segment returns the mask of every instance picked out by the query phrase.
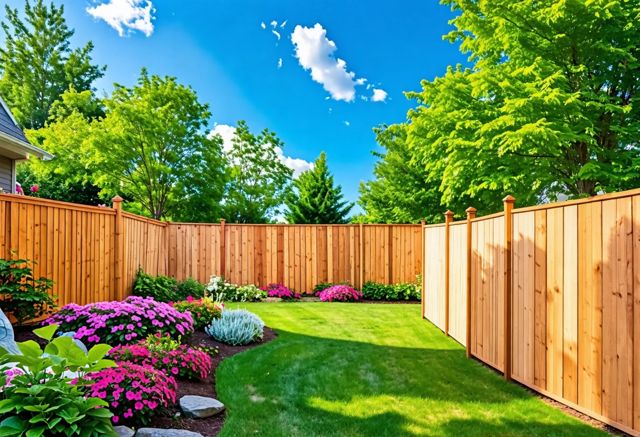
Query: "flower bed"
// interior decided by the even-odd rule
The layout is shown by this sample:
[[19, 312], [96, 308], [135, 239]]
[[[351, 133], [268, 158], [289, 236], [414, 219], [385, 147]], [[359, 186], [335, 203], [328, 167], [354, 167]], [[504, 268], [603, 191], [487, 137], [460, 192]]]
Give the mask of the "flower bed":
[[329, 302], [338, 301], [346, 302], [347, 301], [359, 301], [362, 297], [362, 293], [352, 287], [345, 285], [334, 285], [320, 292], [318, 295], [321, 301]]
[[194, 330], [194, 322], [190, 313], [182, 313], [168, 304], [157, 302], [151, 298], [145, 298], [137, 296], [132, 296], [123, 301], [100, 302], [83, 306], [72, 304], [64, 306], [59, 312], [45, 320], [44, 324], [59, 324], [61, 332], [74, 331], [76, 338], [88, 344], [106, 343], [111, 345], [128, 344], [137, 342], [151, 334], [161, 333], [176, 339], [180, 337], [192, 334]]
[[212, 299], [208, 297], [197, 299], [190, 297], [183, 301], [172, 303], [174, 308], [181, 312], [189, 311], [194, 321], [194, 330], [202, 330], [215, 319], [220, 317], [224, 308], [224, 304], [220, 302], [216, 302]]
[[300, 299], [301, 295], [282, 284], [278, 284], [272, 283], [260, 289], [266, 292], [268, 297], [280, 298], [286, 300]]

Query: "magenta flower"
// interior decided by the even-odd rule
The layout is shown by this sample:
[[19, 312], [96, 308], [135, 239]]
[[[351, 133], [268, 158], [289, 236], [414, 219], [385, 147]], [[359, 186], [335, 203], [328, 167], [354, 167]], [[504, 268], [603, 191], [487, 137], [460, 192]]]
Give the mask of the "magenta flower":
[[334, 285], [320, 292], [318, 295], [321, 301], [329, 302], [336, 301], [356, 301], [362, 299], [362, 293], [347, 285]]
[[300, 294], [295, 292], [282, 284], [278, 284], [272, 283], [260, 289], [267, 292], [268, 297], [273, 297], [280, 298], [284, 300], [291, 299], [298, 299], [302, 296]]

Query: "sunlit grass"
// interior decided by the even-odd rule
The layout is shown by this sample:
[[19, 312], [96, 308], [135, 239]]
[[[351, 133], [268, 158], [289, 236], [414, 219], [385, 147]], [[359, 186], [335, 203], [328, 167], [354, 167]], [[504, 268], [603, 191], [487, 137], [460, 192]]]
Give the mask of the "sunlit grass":
[[224, 436], [254, 435], [287, 436], [427, 435], [431, 436], [548, 435], [603, 435], [603, 433], [547, 405], [518, 386], [504, 382], [501, 377], [473, 360], [466, 359], [463, 347], [420, 318], [418, 305], [388, 305], [305, 303], [260, 303], [240, 305], [260, 315], [268, 325], [280, 333], [275, 341], [223, 361], [217, 373], [218, 394], [228, 409], [228, 417], [222, 432]]

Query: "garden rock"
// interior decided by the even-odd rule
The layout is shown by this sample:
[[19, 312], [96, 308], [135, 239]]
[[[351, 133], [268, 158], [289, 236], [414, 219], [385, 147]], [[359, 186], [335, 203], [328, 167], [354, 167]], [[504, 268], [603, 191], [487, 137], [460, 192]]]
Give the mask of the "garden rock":
[[225, 406], [221, 402], [213, 398], [191, 395], [186, 395], [181, 397], [179, 402], [180, 406], [186, 417], [195, 418], [207, 418], [218, 414], [225, 410]]
[[203, 437], [202, 434], [195, 432], [185, 430], [171, 429], [145, 428], [140, 428], [135, 435], [137, 437]]
[[130, 428], [126, 426], [117, 426], [113, 428], [115, 429], [114, 430], [119, 437], [132, 437], [135, 435], [135, 431]]
[[7, 350], [11, 354], [21, 354], [21, 353], [15, 341], [14, 332], [12, 325], [8, 318], [1, 309], [0, 312], [0, 346]]

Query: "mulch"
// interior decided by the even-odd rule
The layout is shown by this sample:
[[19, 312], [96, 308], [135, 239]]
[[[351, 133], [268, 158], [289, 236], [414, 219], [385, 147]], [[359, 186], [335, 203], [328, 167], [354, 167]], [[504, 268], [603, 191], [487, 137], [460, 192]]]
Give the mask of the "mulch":
[[[276, 338], [277, 332], [265, 326], [263, 339], [259, 342], [243, 346], [231, 346], [216, 341], [203, 332], [196, 332], [191, 338], [189, 343], [193, 346], [203, 346], [209, 348], [215, 348], [219, 351], [212, 359], [212, 370], [208, 379], [199, 381], [188, 381], [178, 380], [178, 387], [177, 400], [186, 395], [194, 395], [217, 398], [217, 393], [215, 383], [215, 372], [221, 361], [236, 354], [268, 342]], [[156, 416], [148, 426], [152, 427], [169, 429], [169, 428], [186, 430], [198, 432], [205, 436], [216, 436], [222, 428], [226, 415], [226, 411], [213, 417], [202, 419], [191, 419], [181, 416], [179, 407], [177, 404], [172, 410], [168, 411], [166, 416]], [[18, 342], [30, 340], [42, 341], [31, 332], [32, 328], [16, 328], [15, 333], [15, 338]]]

